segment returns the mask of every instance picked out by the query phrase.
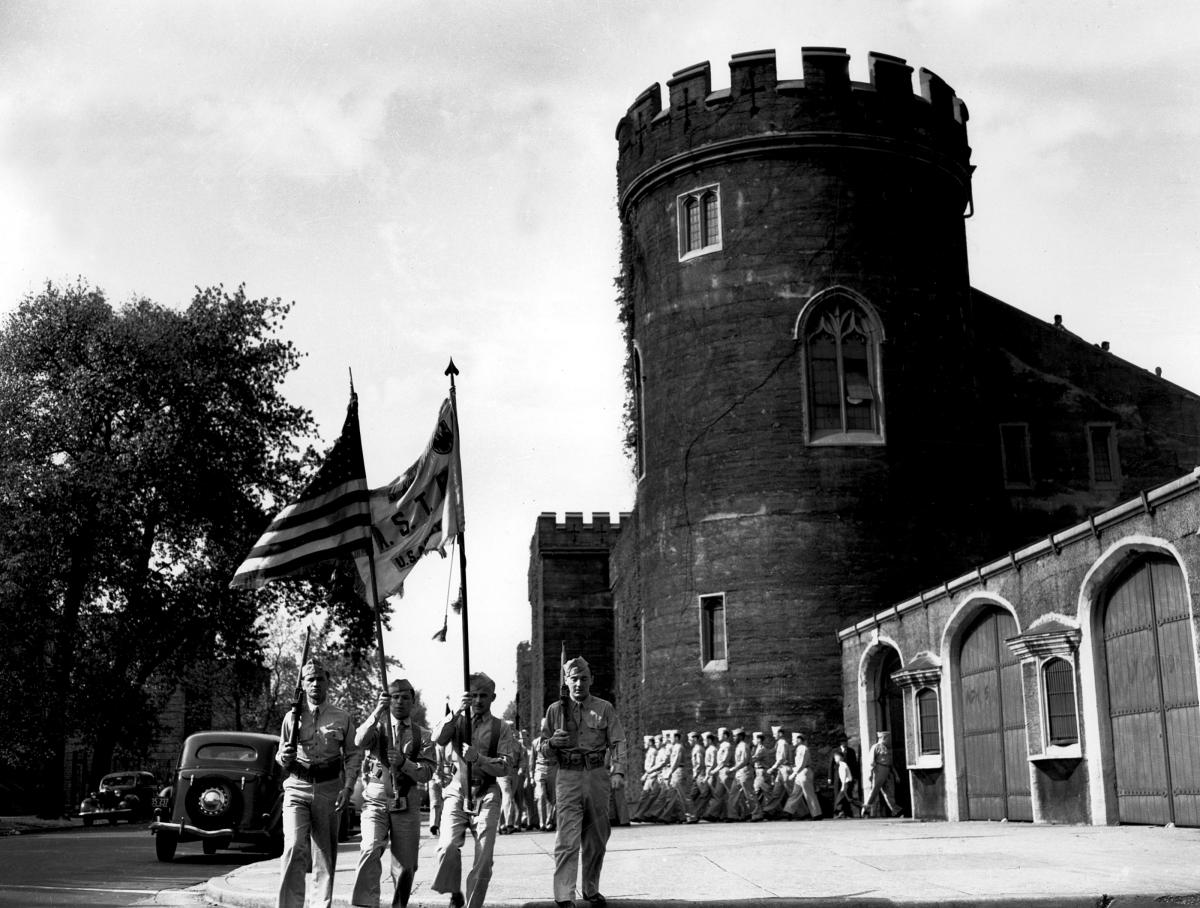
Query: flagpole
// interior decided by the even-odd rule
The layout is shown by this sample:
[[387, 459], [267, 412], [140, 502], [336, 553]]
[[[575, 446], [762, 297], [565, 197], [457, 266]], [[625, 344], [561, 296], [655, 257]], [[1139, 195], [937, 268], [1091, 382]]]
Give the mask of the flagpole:
[[[463, 508], [463, 519], [458, 528], [458, 541], [461, 597], [462, 605], [461, 614], [463, 665], [463, 691], [470, 691], [470, 682], [469, 619], [468, 614], [467, 562], [465, 542], [465, 502]], [[460, 374], [451, 357], [444, 374], [450, 377], [450, 396], [455, 444], [458, 448], [459, 475], [458, 492], [461, 500], [463, 497], [461, 467], [461, 437], [458, 419], [455, 376]], [[473, 797], [471, 791], [471, 765], [465, 761], [466, 769], [466, 789], [464, 793], [465, 808], [470, 813], [473, 809]], [[471, 744], [471, 717], [464, 712], [464, 743]]]

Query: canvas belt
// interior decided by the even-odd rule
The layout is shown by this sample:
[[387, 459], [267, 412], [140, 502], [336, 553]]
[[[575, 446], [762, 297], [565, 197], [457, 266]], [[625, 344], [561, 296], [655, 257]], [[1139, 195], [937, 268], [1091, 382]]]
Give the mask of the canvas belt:
[[288, 768], [290, 774], [302, 780], [313, 784], [338, 778], [342, 770], [342, 761], [338, 758], [325, 763], [308, 766], [297, 761], [293, 762]]
[[572, 770], [595, 769], [604, 766], [604, 751], [597, 751], [581, 753], [577, 752], [565, 752], [559, 751], [558, 756], [559, 769]]

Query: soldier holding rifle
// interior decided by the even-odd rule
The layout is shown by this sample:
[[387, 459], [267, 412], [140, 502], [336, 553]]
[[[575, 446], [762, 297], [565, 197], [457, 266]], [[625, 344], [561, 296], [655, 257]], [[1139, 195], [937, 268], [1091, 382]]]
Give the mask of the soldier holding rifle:
[[565, 663], [564, 672], [570, 699], [549, 704], [542, 728], [542, 750], [557, 762], [555, 865], [553, 884], [555, 903], [560, 908], [574, 908], [575, 886], [582, 852], [582, 896], [595, 908], [604, 908], [606, 901], [598, 889], [610, 828], [608, 807], [611, 790], [623, 788], [626, 757], [625, 735], [611, 702], [590, 695], [592, 676], [587, 662], [579, 656]]
[[351, 795], [361, 756], [353, 741], [354, 730], [349, 713], [328, 702], [329, 675], [322, 663], [310, 659], [303, 662], [300, 685], [305, 698], [302, 706], [299, 698], [280, 728], [282, 745], [276, 758], [286, 775], [283, 785], [283, 818], [284, 840], [277, 908], [304, 908], [308, 859], [311, 847], [315, 906], [331, 907], [336, 858], [339, 813]]

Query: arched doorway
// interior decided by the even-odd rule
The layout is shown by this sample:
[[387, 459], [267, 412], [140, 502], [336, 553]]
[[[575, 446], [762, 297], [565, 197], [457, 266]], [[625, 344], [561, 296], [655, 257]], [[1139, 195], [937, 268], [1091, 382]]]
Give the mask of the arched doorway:
[[[889, 731], [893, 760], [893, 767], [896, 773], [895, 792], [897, 802], [907, 816], [912, 816], [911, 801], [904, 720], [904, 691], [892, 678], [892, 674], [902, 669], [900, 655], [893, 649], [887, 646], [882, 653], [876, 687], [876, 716], [875, 731]], [[865, 758], [872, 742], [864, 742], [864, 774], [866, 771]], [[878, 805], [882, 810], [882, 801]]]
[[1134, 824], [1200, 826], [1200, 711], [1195, 664], [1195, 647], [1183, 574], [1174, 559], [1154, 554], [1140, 559], [1124, 571], [1105, 595], [1101, 623], [1106, 688], [1119, 822]]
[[1018, 634], [1016, 622], [1006, 610], [991, 606], [974, 619], [963, 634], [959, 662], [959, 678], [962, 708], [962, 739], [965, 765], [966, 819], [1032, 821], [1032, 813], [1022, 685], [1019, 661], [1003, 641]]

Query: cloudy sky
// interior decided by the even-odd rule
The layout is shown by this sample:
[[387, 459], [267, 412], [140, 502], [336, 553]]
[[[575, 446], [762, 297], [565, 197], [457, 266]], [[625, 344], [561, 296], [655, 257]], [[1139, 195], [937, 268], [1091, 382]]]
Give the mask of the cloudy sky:
[[[872, 0], [531, 2], [67, 2], [3, 0], [0, 23], [0, 313], [45, 283], [85, 278], [117, 304], [137, 295], [184, 307], [196, 286], [245, 284], [249, 294], [295, 301], [285, 332], [309, 355], [286, 391], [314, 411], [328, 443], [341, 426], [351, 367], [359, 390], [368, 479], [383, 485], [417, 456], [433, 428], [450, 356], [458, 364], [468, 532], [472, 664], [498, 679], [500, 707], [514, 696], [515, 645], [531, 635], [526, 580], [529, 541], [540, 511], [619, 512], [633, 504], [630, 470], [621, 450], [622, 351], [612, 284], [618, 265], [614, 129], [641, 90], [696, 62], [712, 61], [714, 89], [728, 86], [728, 59], [735, 53], [775, 47], [780, 79], [800, 78], [802, 46], [842, 46], [851, 53], [851, 78], [865, 81], [868, 51], [896, 54], [943, 77], [969, 106], [976, 214], [967, 224], [973, 285], [1048, 321], [1062, 313], [1067, 328], [1186, 387], [1200, 391], [1200, 181], [1200, 6], [1192, 0]], [[413, 573], [388, 645], [432, 704], [461, 687], [460, 637], [433, 643], [445, 605], [450, 562], [433, 558]]]

